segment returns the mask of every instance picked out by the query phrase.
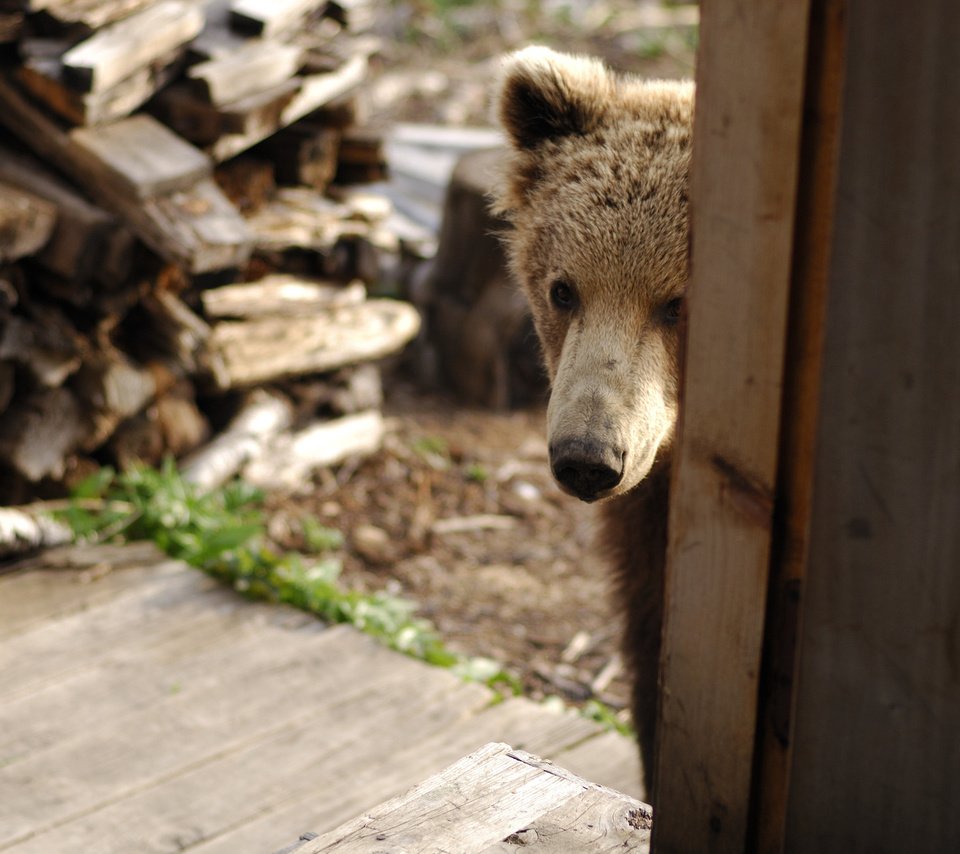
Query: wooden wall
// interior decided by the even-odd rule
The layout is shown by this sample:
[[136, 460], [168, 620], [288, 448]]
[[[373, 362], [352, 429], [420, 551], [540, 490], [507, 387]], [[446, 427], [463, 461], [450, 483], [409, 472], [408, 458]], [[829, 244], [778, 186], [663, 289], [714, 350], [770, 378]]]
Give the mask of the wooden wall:
[[717, 0], [703, 4], [693, 176], [692, 272], [684, 395], [671, 504], [654, 851], [960, 852], [960, 5], [954, 0], [811, 0], [786, 4]]
[[960, 50], [960, 5], [954, 0], [850, 0], [842, 131], [825, 336], [809, 554], [805, 586], [786, 846], [791, 852], [960, 852]]

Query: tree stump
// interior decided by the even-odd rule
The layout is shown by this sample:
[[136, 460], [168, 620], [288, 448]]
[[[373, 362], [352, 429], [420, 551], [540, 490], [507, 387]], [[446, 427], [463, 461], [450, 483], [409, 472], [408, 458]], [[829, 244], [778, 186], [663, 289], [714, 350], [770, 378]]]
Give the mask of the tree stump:
[[499, 234], [510, 226], [489, 211], [489, 195], [494, 183], [497, 164], [503, 160], [503, 149], [489, 149], [465, 154], [458, 162], [447, 189], [438, 252], [427, 285], [427, 334], [436, 349], [439, 378], [467, 403], [501, 409], [525, 405], [545, 397], [546, 383], [530, 313], [523, 295], [511, 278]]

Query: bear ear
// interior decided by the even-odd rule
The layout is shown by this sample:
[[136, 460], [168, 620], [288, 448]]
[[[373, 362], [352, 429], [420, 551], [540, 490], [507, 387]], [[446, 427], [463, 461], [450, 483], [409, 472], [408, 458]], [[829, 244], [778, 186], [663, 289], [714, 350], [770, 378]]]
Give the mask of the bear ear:
[[613, 99], [615, 84], [613, 77], [599, 60], [562, 54], [544, 47], [532, 46], [509, 55], [505, 58], [501, 74], [496, 105], [499, 120], [518, 149], [532, 149], [545, 140], [576, 134], [587, 133], [601, 124]]

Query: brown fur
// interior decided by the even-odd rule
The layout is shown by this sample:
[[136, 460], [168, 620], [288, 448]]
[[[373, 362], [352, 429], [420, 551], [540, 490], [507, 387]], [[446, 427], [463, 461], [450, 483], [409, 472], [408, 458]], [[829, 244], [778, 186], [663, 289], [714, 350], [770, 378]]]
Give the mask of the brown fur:
[[669, 475], [669, 454], [676, 421], [679, 374], [679, 333], [675, 315], [688, 278], [688, 229], [687, 190], [694, 92], [690, 84], [620, 78], [611, 74], [596, 60], [567, 56], [534, 46], [507, 57], [499, 87], [498, 112], [512, 146], [495, 204], [514, 227], [506, 237], [512, 269], [528, 296], [552, 386], [547, 422], [552, 467], [562, 487], [584, 499], [601, 503], [601, 545], [610, 555], [626, 620], [624, 651], [634, 679], [633, 709], [649, 791], [653, 762]]

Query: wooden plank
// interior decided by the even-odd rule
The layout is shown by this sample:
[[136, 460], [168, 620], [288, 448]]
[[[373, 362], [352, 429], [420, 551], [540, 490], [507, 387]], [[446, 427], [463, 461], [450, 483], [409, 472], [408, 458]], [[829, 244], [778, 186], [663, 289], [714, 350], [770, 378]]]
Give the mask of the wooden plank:
[[697, 74], [698, 95], [691, 183], [692, 261], [684, 388], [672, 481], [655, 795], [658, 812], [653, 845], [662, 852], [742, 852], [746, 845], [779, 432], [781, 391], [806, 54], [807, 2], [774, 5], [748, 0], [731, 16], [727, 7], [709, 4], [703, 6]]
[[377, 299], [356, 306], [346, 305], [334, 307], [313, 317], [287, 318], [268, 317], [253, 321], [223, 321], [214, 325], [208, 345], [211, 352], [223, 361], [223, 375], [216, 378], [223, 388], [244, 387], [275, 379], [327, 371], [350, 364], [379, 359], [398, 351], [416, 335], [420, 324], [419, 315], [411, 305], [397, 301]]
[[118, 192], [132, 195], [140, 199], [188, 188], [211, 173], [212, 165], [206, 156], [147, 114], [139, 114], [114, 123], [94, 128], [77, 128], [69, 132], [70, 140], [86, 158], [97, 162], [104, 179], [114, 182]]
[[[568, 824], [544, 851], [570, 850], [591, 836], [596, 850], [650, 850], [637, 826], [645, 814], [641, 804], [617, 793], [602, 789], [524, 752], [496, 742], [478, 750], [399, 797], [381, 805], [302, 846], [302, 854], [318, 854], [329, 851], [360, 854], [395, 849], [416, 852], [455, 850], [466, 853], [506, 849], [497, 847], [503, 840], [534, 830], [530, 838], [536, 839], [537, 822], [548, 814], [546, 831], [561, 809]], [[524, 844], [522, 838], [510, 845]]]
[[956, 50], [960, 32], [960, 6], [944, 0], [907, 8], [891, 0], [844, 4], [847, 42], [839, 160], [823, 359], [807, 575], [803, 595], [795, 731], [787, 822], [786, 851], [939, 852], [960, 850], [960, 762], [957, 604], [960, 600], [960, 336], [960, 294], [956, 235], [960, 233], [960, 72]]
[[785, 830], [792, 737], [792, 714], [802, 586], [807, 562], [820, 385], [822, 343], [829, 274], [843, 73], [846, 0], [812, 0], [800, 169], [787, 340], [778, 471], [778, 524], [773, 543], [758, 727], [753, 836], [753, 850], [774, 852], [782, 849]]
[[205, 315], [211, 318], [249, 318], [268, 315], [293, 317], [307, 313], [313, 313], [332, 306], [360, 304], [366, 300], [366, 290], [362, 283], [356, 281], [347, 285], [336, 284], [289, 274], [272, 274], [254, 282], [227, 285], [204, 290], [200, 295]]
[[216, 161], [223, 161], [249, 148], [275, 132], [349, 92], [361, 83], [366, 77], [368, 66], [367, 57], [359, 56], [350, 59], [335, 71], [299, 77], [299, 90], [282, 108], [276, 121], [239, 133], [226, 134], [211, 146], [210, 153]]
[[[369, 678], [358, 682], [354, 691], [332, 692], [327, 702], [317, 703], [287, 725], [245, 745], [188, 768], [176, 776], [42, 833], [12, 849], [17, 854], [54, 851], [97, 851], [101, 854], [124, 854], [132, 850], [166, 850], [170, 840], [190, 850], [208, 840], [215, 844], [225, 836], [237, 840], [236, 831], [264, 815], [274, 815], [296, 800], [322, 798], [334, 788], [357, 792], [372, 786], [367, 803], [374, 803], [387, 794], [376, 779], [357, 779], [358, 768], [383, 768], [385, 759], [395, 748], [398, 729], [410, 743], [428, 737], [433, 730], [455, 728], [458, 722], [489, 704], [490, 692], [476, 685], [465, 685], [443, 670], [425, 667], [370, 644], [370, 640], [351, 632], [341, 634], [335, 653], [354, 661], [368, 658], [398, 665], [408, 679], [375, 681], [380, 668], [373, 666]], [[286, 835], [287, 823], [277, 824], [263, 845], [237, 842], [235, 850], [270, 851]], [[417, 691], [410, 692], [410, 677], [416, 678]], [[249, 631], [251, 640], [259, 636]]]
[[198, 273], [240, 265], [248, 258], [251, 250], [250, 234], [236, 210], [210, 179], [204, 179], [190, 188], [145, 199], [132, 196], [117, 178], [116, 172], [92, 153], [78, 145], [52, 121], [27, 102], [8, 79], [0, 78], [0, 122], [88, 191], [92, 198], [119, 215], [141, 239], [163, 257], [185, 267], [189, 272]]
[[17, 70], [18, 79], [34, 97], [74, 124], [89, 125], [113, 121], [128, 116], [178, 75], [182, 68], [179, 53], [161, 59], [134, 72], [128, 77], [107, 88], [94, 92], [80, 92], [66, 84], [63, 78], [63, 67], [58, 57], [37, 56], [28, 58]]
[[118, 591], [133, 585], [152, 570], [153, 566], [168, 559], [150, 542], [122, 546], [106, 544], [97, 547], [85, 546], [79, 549], [73, 546], [55, 548], [25, 559], [12, 566], [6, 566], [0, 582], [0, 641], [47, 621], [84, 610], [115, 596]]
[[230, 21], [232, 28], [241, 33], [267, 38], [297, 28], [309, 14], [317, 10], [321, 4], [320, 0], [233, 0], [230, 5]]
[[255, 41], [241, 46], [230, 54], [197, 64], [188, 69], [187, 76], [206, 100], [218, 106], [224, 105], [271, 88], [293, 77], [303, 61], [303, 50], [298, 46], [280, 43]]
[[57, 208], [57, 219], [52, 236], [36, 255], [37, 261], [47, 269], [79, 284], [95, 277], [103, 277], [103, 262], [111, 244], [129, 243], [134, 240], [129, 231], [107, 212], [91, 204], [39, 161], [0, 147], [0, 179], [52, 202]]
[[24, 6], [31, 12], [42, 11], [61, 23], [68, 24], [79, 24], [91, 30], [97, 30], [133, 13], [156, 1], [154, 0], [26, 0]]
[[203, 27], [204, 17], [197, 5], [179, 0], [163, 0], [108, 26], [69, 50], [62, 57], [63, 74], [68, 83], [81, 91], [99, 92], [111, 87], [195, 37]]
[[0, 263], [13, 260], [37, 253], [51, 237], [56, 223], [56, 207], [42, 198], [4, 182], [0, 182]]

